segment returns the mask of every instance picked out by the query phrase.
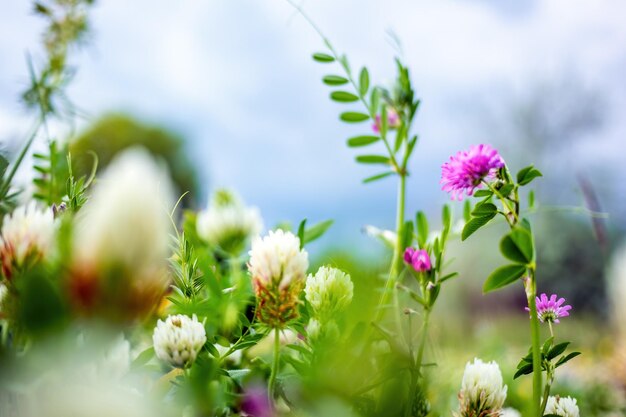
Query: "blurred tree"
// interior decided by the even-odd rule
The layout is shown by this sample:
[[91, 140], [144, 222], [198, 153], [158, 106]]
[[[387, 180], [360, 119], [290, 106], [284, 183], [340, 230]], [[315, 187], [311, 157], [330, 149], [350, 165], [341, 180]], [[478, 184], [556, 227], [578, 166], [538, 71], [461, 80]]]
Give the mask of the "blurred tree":
[[99, 160], [98, 170], [101, 170], [107, 166], [116, 154], [127, 148], [138, 145], [143, 146], [156, 157], [161, 158], [166, 162], [178, 193], [190, 192], [190, 197], [183, 200], [186, 206], [190, 206], [194, 204], [197, 193], [197, 174], [188, 157], [185, 153], [183, 138], [161, 126], [146, 123], [124, 114], [114, 113], [103, 116], [89, 127], [71, 143], [69, 148], [71, 153], [74, 167], [77, 175], [88, 175], [92, 167], [93, 159], [89, 154], [90, 151], [95, 152]]

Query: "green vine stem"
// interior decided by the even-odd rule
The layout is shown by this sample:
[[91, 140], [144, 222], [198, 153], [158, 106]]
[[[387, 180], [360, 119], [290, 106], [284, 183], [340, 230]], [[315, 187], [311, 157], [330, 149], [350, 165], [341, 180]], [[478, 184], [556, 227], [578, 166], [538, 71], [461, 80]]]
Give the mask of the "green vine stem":
[[541, 401], [542, 395], [542, 377], [540, 345], [540, 328], [536, 303], [536, 285], [535, 272], [534, 268], [529, 268], [529, 276], [526, 285], [526, 290], [530, 312], [532, 349], [533, 365], [533, 415], [537, 417], [542, 417]]
[[268, 396], [270, 404], [274, 404], [275, 393], [276, 379], [277, 377], [280, 358], [280, 333], [279, 329], [274, 329], [274, 334], [273, 359], [270, 376], [268, 384]]

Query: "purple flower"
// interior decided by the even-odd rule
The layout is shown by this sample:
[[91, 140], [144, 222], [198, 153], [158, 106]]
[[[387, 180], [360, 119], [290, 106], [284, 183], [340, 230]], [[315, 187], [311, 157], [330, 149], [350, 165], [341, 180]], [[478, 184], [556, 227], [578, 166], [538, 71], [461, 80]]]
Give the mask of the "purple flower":
[[258, 417], [273, 417], [274, 415], [267, 393], [266, 389], [260, 386], [255, 385], [247, 389], [244, 394], [243, 400], [241, 404], [241, 409], [247, 416]]
[[494, 177], [497, 170], [505, 166], [504, 161], [498, 153], [497, 150], [486, 144], [473, 146], [467, 151], [460, 151], [455, 156], [451, 156], [449, 161], [442, 166], [442, 178], [440, 182], [443, 190], [451, 194], [453, 199], [462, 200], [464, 191], [467, 195], [472, 195], [475, 189], [481, 185], [481, 181]]
[[[549, 299], [545, 293], [543, 293], [538, 297], [536, 297], [536, 302], [539, 320], [542, 322], [555, 323], [560, 323], [559, 318], [569, 316], [569, 311], [572, 307], [569, 305], [562, 305], [566, 300], [562, 298], [557, 299], [557, 294], [552, 294]], [[526, 311], [530, 311], [529, 307], [525, 307]]]
[[[399, 127], [400, 121], [398, 113], [390, 107], [387, 111], [387, 119], [388, 127], [392, 129]], [[381, 115], [376, 115], [376, 121], [372, 125], [372, 130], [376, 133], [380, 133], [381, 123]]]
[[428, 252], [425, 250], [415, 249], [411, 247], [407, 247], [404, 253], [404, 260], [407, 264], [411, 265], [414, 270], [418, 272], [425, 272], [430, 270], [432, 266]]

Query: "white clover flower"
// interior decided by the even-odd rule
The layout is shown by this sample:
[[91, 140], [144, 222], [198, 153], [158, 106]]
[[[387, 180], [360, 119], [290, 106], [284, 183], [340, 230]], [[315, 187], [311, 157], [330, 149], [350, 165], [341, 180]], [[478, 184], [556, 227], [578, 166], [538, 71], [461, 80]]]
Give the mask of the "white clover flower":
[[123, 152], [112, 161], [96, 185], [92, 197], [83, 208], [76, 229], [74, 244], [75, 255], [80, 262], [93, 265], [122, 267], [130, 271], [154, 270], [156, 265], [163, 265], [168, 254], [170, 223], [168, 211], [172, 201], [170, 180], [149, 154], [141, 148], [133, 148]]
[[154, 330], [153, 337], [153, 342], [156, 355], [158, 358], [169, 363], [173, 366], [181, 368], [191, 364], [195, 361], [197, 355], [207, 340], [204, 326], [197, 319], [195, 315], [191, 318], [185, 315], [169, 315], [165, 322], [158, 320], [157, 325]]
[[208, 243], [219, 247], [224, 251], [236, 254], [240, 252], [248, 239], [259, 234], [263, 228], [263, 224], [259, 210], [255, 207], [245, 207], [237, 195], [227, 190], [218, 190], [213, 196], [207, 209], [198, 213], [196, 225], [198, 235]]
[[308, 267], [308, 254], [304, 249], [300, 250], [300, 239], [290, 232], [286, 232], [280, 229], [275, 231], [269, 231], [269, 234], [263, 238], [259, 237], [255, 238], [252, 243], [252, 247], [249, 253], [250, 257], [248, 268], [255, 284], [266, 287], [271, 285], [276, 284], [283, 289], [295, 281], [304, 281]]
[[22, 266], [27, 257], [32, 256], [42, 258], [48, 255], [53, 247], [56, 227], [52, 210], [48, 208], [39, 208], [34, 200], [28, 204], [18, 207], [10, 214], [5, 215], [0, 233], [0, 256], [5, 276], [10, 276], [12, 268]]
[[506, 398], [507, 390], [507, 386], [503, 384], [503, 379], [498, 364], [495, 362], [486, 363], [477, 358], [471, 363], [467, 363], [463, 376], [461, 390], [459, 394], [460, 403], [460, 415], [464, 417], [481, 415], [490, 416], [497, 416], [501, 409]]
[[517, 410], [509, 407], [510, 408], [506, 408], [502, 409], [500, 416], [501, 417], [522, 417], [521, 413]]
[[579, 417], [579, 410], [576, 399], [569, 397], [550, 396], [548, 400], [546, 405], [545, 414], [553, 414], [558, 415], [562, 417]]
[[306, 299], [312, 308], [314, 317], [319, 319], [324, 322], [332, 318], [347, 307], [352, 300], [353, 294], [353, 284], [349, 275], [336, 268], [323, 266], [318, 269], [315, 275], [310, 274], [307, 278], [306, 283], [305, 290]]

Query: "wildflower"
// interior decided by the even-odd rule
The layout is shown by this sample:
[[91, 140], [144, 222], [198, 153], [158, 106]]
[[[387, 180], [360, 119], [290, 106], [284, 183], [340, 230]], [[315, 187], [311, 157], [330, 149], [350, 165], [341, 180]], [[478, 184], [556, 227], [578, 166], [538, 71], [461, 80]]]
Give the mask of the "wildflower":
[[[387, 124], [389, 128], [394, 129], [400, 127], [400, 119], [398, 114], [393, 108], [387, 108]], [[381, 129], [381, 116], [376, 114], [376, 121], [372, 125], [372, 130], [376, 133], [380, 133]]]
[[497, 363], [493, 362], [486, 363], [476, 358], [473, 363], [467, 363], [463, 376], [461, 389], [459, 393], [460, 406], [460, 410], [458, 414], [462, 417], [474, 417], [478, 416], [491, 417], [499, 417], [507, 392], [507, 386], [503, 384], [502, 374]]
[[5, 216], [2, 224], [0, 242], [0, 259], [2, 266], [2, 272], [5, 278], [10, 279], [15, 271], [25, 266], [30, 262], [39, 260], [46, 257], [52, 251], [55, 235], [55, 229], [54, 216], [52, 210], [39, 208], [34, 200], [27, 205], [18, 207], [12, 213]]
[[297, 307], [299, 295], [303, 287], [308, 267], [308, 255], [306, 251], [300, 249], [300, 240], [291, 233], [278, 230], [272, 231], [263, 238], [258, 237], [253, 240], [248, 268], [251, 275], [258, 304], [257, 315], [260, 321], [272, 328], [283, 328], [287, 322], [297, 317]]
[[169, 315], [165, 322], [158, 320], [157, 325], [154, 330], [153, 337], [153, 341], [155, 352], [158, 358], [176, 367], [182, 368], [192, 364], [195, 360], [198, 353], [206, 342], [206, 333], [203, 325], [197, 319], [195, 315], [191, 318], [185, 315]]
[[521, 413], [517, 410], [509, 407], [507, 408], [502, 409], [500, 416], [501, 417], [522, 417]]
[[579, 417], [579, 410], [576, 399], [569, 397], [550, 396], [547, 402], [545, 412], [546, 415], [551, 414], [557, 415], [563, 417]]
[[259, 234], [263, 226], [262, 220], [259, 211], [256, 207], [245, 207], [238, 197], [233, 192], [226, 190], [218, 190], [213, 196], [207, 209], [198, 213], [196, 226], [198, 234], [203, 240], [212, 245], [216, 246], [229, 253], [238, 254], [250, 237]]
[[[563, 305], [566, 299], [562, 298], [557, 299], [557, 294], [552, 294], [549, 299], [545, 293], [541, 293], [540, 297], [536, 297], [536, 301], [538, 317], [541, 322], [554, 323], [560, 323], [559, 318], [569, 316], [569, 311], [572, 307], [569, 305]], [[530, 311], [529, 307], [525, 307], [526, 311]]]
[[135, 314], [144, 313], [155, 306], [166, 288], [167, 256], [169, 252], [169, 234], [171, 225], [168, 212], [171, 201], [170, 184], [169, 179], [147, 152], [137, 147], [125, 152], [112, 161], [94, 189], [92, 196], [80, 213], [74, 233], [74, 250], [73, 271], [70, 290], [73, 301], [81, 307], [93, 307], [98, 303], [111, 311], [111, 306]]
[[269, 400], [267, 391], [262, 385], [256, 385], [245, 389], [241, 405], [241, 410], [247, 415], [258, 417], [270, 417], [274, 416], [274, 413], [272, 405]]
[[455, 156], [451, 156], [449, 161], [442, 166], [442, 178], [440, 182], [443, 190], [451, 194], [453, 199], [462, 200], [464, 191], [468, 195], [472, 195], [475, 189], [480, 187], [482, 181], [494, 177], [498, 169], [505, 166], [504, 161], [495, 149], [488, 145], [484, 144], [470, 147], [469, 151], [464, 151], [458, 152]]
[[425, 272], [429, 271], [432, 267], [429, 254], [426, 250], [415, 249], [411, 247], [407, 247], [404, 253], [404, 261], [408, 264], [417, 272]]
[[323, 266], [318, 269], [315, 275], [310, 274], [307, 278], [306, 285], [304, 290], [306, 299], [311, 307], [313, 317], [317, 318], [324, 322], [334, 317], [348, 306], [352, 300], [353, 294], [353, 284], [349, 275], [336, 268]]

